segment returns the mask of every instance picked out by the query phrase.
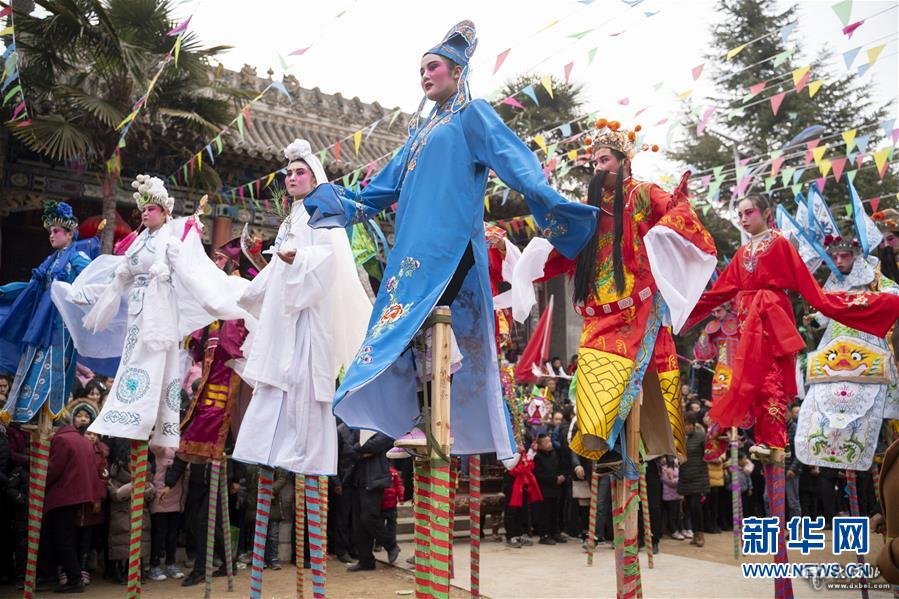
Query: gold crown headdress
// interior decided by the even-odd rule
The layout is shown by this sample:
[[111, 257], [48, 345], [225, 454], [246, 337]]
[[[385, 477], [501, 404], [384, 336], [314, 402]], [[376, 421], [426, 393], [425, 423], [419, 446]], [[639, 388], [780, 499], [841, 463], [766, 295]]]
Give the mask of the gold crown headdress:
[[631, 130], [623, 129], [619, 121], [609, 121], [604, 118], [600, 118], [596, 121], [593, 137], [587, 136], [584, 140], [584, 144], [587, 151], [593, 153], [597, 148], [606, 147], [620, 152], [631, 160], [639, 151], [650, 150], [656, 153], [659, 149], [658, 145], [642, 144], [638, 149], [637, 142], [637, 135], [643, 128], [638, 124]]

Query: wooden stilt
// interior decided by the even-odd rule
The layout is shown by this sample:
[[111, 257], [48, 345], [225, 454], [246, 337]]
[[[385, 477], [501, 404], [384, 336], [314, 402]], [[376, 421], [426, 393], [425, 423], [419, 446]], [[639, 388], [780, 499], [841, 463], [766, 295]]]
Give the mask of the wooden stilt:
[[637, 539], [638, 528], [637, 523], [639, 496], [639, 476], [638, 469], [640, 434], [639, 427], [641, 392], [635, 400], [625, 423], [625, 454], [622, 466], [623, 479], [615, 481], [613, 493], [613, 520], [615, 532], [615, 542], [617, 595], [619, 599], [630, 599], [642, 597], [642, 592]]
[[273, 481], [273, 471], [267, 467], [260, 466], [257, 498], [256, 515], [253, 546], [250, 585], [250, 599], [261, 599], [262, 581], [264, 565], [264, 557], [271, 505]]
[[[787, 563], [785, 513], [785, 474], [783, 465], [784, 455], [783, 450], [777, 450], [773, 452], [772, 458], [776, 463], [765, 464], [765, 479], [770, 515], [779, 518], [780, 526], [778, 548], [774, 563]], [[775, 578], [775, 599], [792, 599], [793, 593], [791, 578]]]
[[132, 440], [130, 466], [132, 487], [130, 509], [130, 532], [126, 598], [130, 599], [139, 598], [141, 594], [141, 556], [143, 521], [148, 465], [148, 441]]
[[36, 584], [38, 552], [39, 548], [45, 496], [50, 444], [52, 433], [52, 418], [46, 405], [39, 412], [37, 427], [30, 431], [29, 479], [28, 490], [27, 534], [27, 549], [23, 598], [28, 599], [33, 599]]
[[587, 547], [587, 565], [592, 567], [595, 549], [595, 536], [597, 524], [598, 495], [599, 474], [594, 467], [590, 474], [590, 498], [588, 518]]
[[212, 582], [214, 566], [214, 541], [217, 516], [220, 481], [221, 462], [218, 460], [213, 460], [210, 465], [210, 482], [209, 486], [206, 546], [205, 581], [204, 599], [210, 599], [212, 592]]
[[[860, 517], [859, 500], [857, 486], [857, 473], [853, 470], [847, 470], [846, 472], [850, 509], [850, 515], [853, 517]], [[868, 599], [869, 594], [868, 579], [865, 577], [861, 577], [861, 588], [860, 590], [862, 599]], [[857, 562], [862, 565], [866, 564], [863, 554], [857, 554]]]
[[739, 478], [738, 447], [737, 427], [731, 427], [729, 445], [730, 453], [729, 468], [731, 475], [731, 483], [733, 526], [733, 545], [734, 559], [739, 561], [741, 552], [742, 507], [742, 498]]
[[295, 478], [295, 515], [294, 522], [295, 526], [294, 531], [295, 540], [294, 544], [295, 562], [296, 590], [296, 596], [300, 599], [304, 598], [305, 542], [305, 531], [306, 491], [305, 476], [296, 473]]
[[480, 505], [481, 501], [480, 482], [481, 478], [480, 469], [480, 455], [470, 455], [469, 460], [469, 506], [470, 528], [470, 593], [472, 598], [479, 598], [480, 534], [481, 528]]
[[233, 592], [234, 566], [232, 548], [232, 541], [230, 515], [227, 468], [224, 476], [221, 475], [219, 489], [223, 523], [225, 563], [226, 567], [228, 592]]

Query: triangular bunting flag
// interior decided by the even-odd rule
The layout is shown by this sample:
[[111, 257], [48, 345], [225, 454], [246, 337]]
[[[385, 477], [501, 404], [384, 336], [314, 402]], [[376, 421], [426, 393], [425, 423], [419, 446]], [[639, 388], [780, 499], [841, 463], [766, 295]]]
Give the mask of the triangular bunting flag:
[[543, 135], [539, 134], [533, 137], [533, 140], [544, 153], [545, 155], [547, 152], [547, 147], [545, 139]]
[[816, 164], [820, 162], [827, 150], [827, 143], [822, 146], [817, 147], [811, 150]]
[[826, 159], [821, 159], [817, 164], [822, 177], [827, 177], [827, 176], [831, 169], [832, 165], [831, 161]]
[[595, 58], [597, 50], [597, 48], [593, 48], [588, 51], [588, 65], [592, 64]]
[[693, 67], [692, 72], [692, 74], [694, 81], [698, 79], [701, 75], [704, 67], [704, 63], [697, 66]]
[[864, 162], [865, 157], [864, 153], [859, 152], [856, 156], [855, 160], [857, 168], [861, 168]]
[[553, 97], [553, 89], [552, 80], [550, 75], [545, 75], [541, 80], [542, 85], [547, 92], [552, 99]]
[[781, 92], [769, 98], [774, 115], [777, 115], [778, 111], [785, 96], [786, 92]]
[[773, 159], [771, 165], [771, 178], [776, 177], [785, 159], [782, 155], [778, 157]]
[[566, 155], [569, 161], [574, 162], [577, 158], [577, 150], [569, 150]]
[[887, 160], [892, 152], [892, 148], [887, 147], [874, 152], [874, 161], [880, 178], [883, 179], [887, 165]]
[[806, 169], [804, 168], [800, 168], [796, 169], [792, 177], [793, 184], [794, 183], [800, 181]]
[[773, 67], [778, 67], [786, 61], [792, 54], [794, 50], [790, 49], [783, 52], [775, 56], [773, 63]]
[[881, 122], [881, 127], [883, 131], [885, 136], [889, 137], [893, 129], [893, 126], [895, 122], [895, 118], [889, 118]]
[[810, 97], [814, 97], [814, 96], [819, 90], [823, 84], [823, 80], [817, 80], [809, 83], [808, 86], [808, 92]]
[[834, 178], [837, 181], [841, 180], [844, 169], [848, 160], [845, 156], [843, 157], [833, 159], [831, 162]]
[[691, 89], [677, 94], [678, 98], [682, 100], [684, 100], [688, 98], [692, 94], [693, 90]]
[[361, 142], [362, 138], [362, 131], [361, 130], [354, 132], [353, 137], [355, 155], [358, 156]]
[[794, 86], [798, 90], [796, 91], [801, 91], [800, 84], [801, 80], [806, 79], [810, 71], [810, 66], [806, 66], [792, 70], [792, 78]]
[[582, 39], [591, 32], [593, 31], [593, 29], [589, 29], [577, 33], [571, 34], [570, 33], [567, 37], [578, 40]]
[[842, 29], [842, 33], [846, 35], [850, 39], [855, 31], [861, 26], [865, 23], [865, 20], [860, 20], [846, 26]]
[[335, 162], [339, 162], [341, 153], [341, 143], [339, 140], [333, 145], [333, 150]]
[[749, 87], [750, 93], [750, 97], [757, 95], [764, 90], [767, 84], [766, 80], [752, 85]]
[[786, 43], [787, 40], [794, 30], [797, 25], [797, 22], [793, 22], [788, 24], [782, 27], [779, 32], [782, 42]]
[[720, 180], [722, 177], [722, 173], [724, 166], [720, 165], [713, 168], [713, 173], [715, 177], [716, 180]]
[[501, 101], [501, 104], [509, 105], [519, 109], [525, 109], [524, 105], [517, 100], [510, 96]]
[[535, 104], [539, 106], [539, 102], [536, 95], [533, 85], [528, 85], [520, 91], [528, 96]]
[[862, 47], [859, 46], [843, 53], [842, 55], [847, 69], [851, 68], [851, 66]]
[[792, 193], [794, 196], [800, 193], [801, 190], [803, 185], [802, 183], [797, 183], [790, 186]]
[[870, 137], [869, 133], [864, 135], [858, 135], [855, 142], [855, 146], [862, 152], [867, 152]]
[[570, 62], [563, 66], [564, 80], [567, 85], [569, 82], [570, 76], [573, 66], [573, 62]]
[[766, 177], [765, 180], [765, 189], [766, 193], [771, 191], [770, 190], [774, 187], [773, 186], [776, 180], [776, 177], [770, 176], [772, 177]]
[[816, 180], [816, 184], [820, 193], [823, 195], [824, 190], [827, 182], [828, 181], [827, 177], [821, 177], [817, 179]]
[[850, 18], [852, 7], [852, 0], [843, 0], [832, 5], [833, 10], [844, 26], [848, 24]]
[[858, 76], [862, 76], [869, 70], [871, 65], [869, 63], [865, 63], [865, 64], [860, 65], [857, 70]]
[[781, 179], [784, 186], [789, 185], [791, 182], [794, 174], [796, 170], [794, 167], [785, 167], [781, 172]]
[[880, 44], [880, 45], [867, 49], [868, 63], [869, 65], [873, 65], [877, 60], [881, 54], [884, 49], [886, 44]]
[[509, 48], [497, 55], [494, 68], [492, 73], [494, 76], [501, 67], [505, 61], [511, 49]]
[[842, 132], [842, 138], [846, 146], [846, 150], [847, 154], [852, 151], [857, 133], [857, 129], [853, 129]]
[[730, 60], [743, 51], [748, 44], [743, 44], [728, 51], [726, 55], [726, 60]]
[[853, 169], [855, 170], [850, 170], [845, 173], [850, 182], [854, 182], [855, 177], [857, 173], [857, 170]]
[[870, 205], [873, 213], [873, 212], [877, 212], [881, 198], [879, 197], [874, 197], [869, 200]]

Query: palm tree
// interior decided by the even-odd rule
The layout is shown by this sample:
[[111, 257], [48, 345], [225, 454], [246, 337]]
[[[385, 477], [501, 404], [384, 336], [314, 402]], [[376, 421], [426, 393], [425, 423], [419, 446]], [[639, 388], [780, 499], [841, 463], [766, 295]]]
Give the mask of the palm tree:
[[[36, 0], [37, 10], [26, 12], [24, 7], [16, 6], [15, 18], [21, 75], [33, 114], [31, 126], [11, 128], [15, 137], [45, 158], [60, 162], [78, 161], [90, 172], [102, 172], [104, 181], [103, 215], [110, 222], [115, 222], [115, 190], [120, 172], [107, 170], [106, 161], [114, 155], [120, 134], [115, 128], [131, 110], [134, 102], [143, 94], [176, 39], [165, 34], [175, 26], [172, 3], [168, 0]], [[185, 158], [183, 153], [200, 145], [230, 120], [237, 106], [236, 99], [247, 95], [218, 81], [209, 60], [228, 47], [202, 48], [193, 34], [183, 35], [178, 62], [168, 64], [129, 132], [122, 162], [130, 173], [145, 169], [167, 173]], [[219, 176], [206, 166], [197, 178], [205, 178], [209, 187], [220, 188]], [[112, 248], [112, 227], [104, 231], [104, 252]]]

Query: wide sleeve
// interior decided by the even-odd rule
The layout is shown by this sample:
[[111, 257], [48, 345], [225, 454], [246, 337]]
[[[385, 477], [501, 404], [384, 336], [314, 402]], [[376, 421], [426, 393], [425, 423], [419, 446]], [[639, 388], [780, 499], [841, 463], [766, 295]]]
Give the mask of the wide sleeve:
[[795, 248], [785, 239], [778, 246], [778, 261], [785, 271], [790, 273], [793, 280], [790, 288], [798, 292], [810, 305], [823, 314], [845, 325], [871, 334], [883, 338], [899, 317], [899, 296], [887, 293], [867, 292], [824, 292], [807, 268]]
[[463, 110], [462, 119], [466, 140], [476, 161], [490, 168], [509, 186], [523, 194], [543, 235], [563, 254], [569, 258], [575, 258], [579, 252], [595, 232], [597, 208], [576, 202], [569, 201], [555, 191], [547, 182], [542, 168], [532, 152], [503, 122], [489, 104], [482, 100], [474, 100]]
[[298, 248], [292, 264], [283, 263], [284, 273], [284, 313], [296, 313], [317, 303], [325, 296], [333, 280], [334, 251], [329, 237], [326, 232], [316, 232], [314, 245]]
[[362, 191], [358, 193], [339, 185], [328, 183], [319, 185], [304, 199], [303, 203], [310, 217], [309, 226], [313, 228], [332, 228], [343, 227], [372, 218], [398, 200], [400, 184], [405, 167], [408, 142], [368, 184]]
[[711, 289], [703, 293], [682, 327], [685, 330], [690, 328], [707, 317], [713, 309], [733, 299], [740, 290], [738, 271], [738, 259], [735, 257], [720, 275]]
[[676, 334], [683, 328], [690, 314], [703, 292], [716, 266], [716, 250], [713, 239], [699, 220], [685, 196], [679, 193], [670, 194], [655, 185], [651, 185], [649, 191], [651, 221], [655, 222], [643, 238], [653, 277], [670, 311], [673, 330]]
[[510, 298], [510, 306], [513, 312], [513, 318], [519, 322], [524, 322], [530, 314], [531, 310], [536, 303], [536, 295], [533, 284], [538, 281], [544, 281], [560, 274], [573, 272], [576, 262], [566, 257], [552, 247], [551, 242], [544, 238], [534, 236], [525, 248], [514, 267], [511, 283]]

